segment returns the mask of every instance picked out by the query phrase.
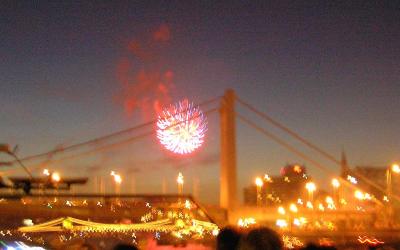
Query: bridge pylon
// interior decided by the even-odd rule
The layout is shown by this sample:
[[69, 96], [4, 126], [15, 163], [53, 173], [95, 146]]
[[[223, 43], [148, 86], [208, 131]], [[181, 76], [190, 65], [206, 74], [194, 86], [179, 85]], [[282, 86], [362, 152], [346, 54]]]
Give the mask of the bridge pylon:
[[233, 89], [228, 89], [221, 100], [220, 109], [220, 142], [221, 148], [220, 155], [221, 153], [220, 170], [220, 207], [230, 210], [238, 205], [237, 196], [237, 178], [236, 155], [236, 136], [235, 113], [235, 93]]

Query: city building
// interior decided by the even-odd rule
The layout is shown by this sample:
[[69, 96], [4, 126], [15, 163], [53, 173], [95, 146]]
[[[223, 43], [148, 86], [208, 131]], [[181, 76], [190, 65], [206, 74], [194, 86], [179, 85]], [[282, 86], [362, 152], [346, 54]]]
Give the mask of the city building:
[[[389, 192], [394, 195], [400, 195], [400, 176], [398, 173], [394, 173], [390, 170], [391, 166], [358, 166], [351, 168], [348, 166], [345, 153], [343, 151], [341, 162], [341, 176], [342, 178], [351, 182], [362, 191], [369, 194], [379, 200], [384, 200], [385, 195], [387, 198]], [[388, 178], [389, 178], [390, 176], [390, 182]]]
[[254, 183], [244, 189], [244, 204], [248, 206], [262, 205], [267, 206], [273, 206], [281, 204], [285, 204], [291, 202], [296, 202], [299, 198], [304, 199], [306, 194], [305, 185], [310, 179], [306, 172], [306, 168], [304, 165], [296, 164], [289, 164], [282, 168], [279, 176], [270, 176], [266, 175], [262, 177], [262, 182], [257, 185]]

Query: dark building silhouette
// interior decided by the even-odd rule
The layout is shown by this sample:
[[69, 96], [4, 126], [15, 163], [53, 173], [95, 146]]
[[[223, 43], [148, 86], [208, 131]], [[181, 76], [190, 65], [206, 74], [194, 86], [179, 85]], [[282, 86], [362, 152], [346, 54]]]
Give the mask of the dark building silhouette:
[[[288, 164], [281, 169], [281, 174], [278, 176], [268, 176], [267, 178], [263, 177], [263, 185], [261, 189], [262, 205], [277, 205], [297, 201], [298, 198], [303, 198], [305, 191], [305, 185], [309, 180], [310, 182], [310, 178], [307, 174], [305, 165], [295, 164]], [[245, 205], [253, 206], [257, 204], [257, 188], [254, 183], [244, 189], [244, 201]]]

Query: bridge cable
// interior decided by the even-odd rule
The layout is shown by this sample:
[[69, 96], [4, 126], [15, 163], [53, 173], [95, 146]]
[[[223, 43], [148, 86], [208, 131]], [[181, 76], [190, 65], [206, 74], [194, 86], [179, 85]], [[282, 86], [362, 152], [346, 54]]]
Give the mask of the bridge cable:
[[[74, 150], [78, 148], [83, 147], [88, 145], [101, 143], [115, 137], [128, 133], [132, 132], [136, 130], [144, 128], [153, 124], [158, 120], [156, 119], [153, 120], [127, 129], [126, 129], [119, 131], [100, 137], [79, 143], [70, 145], [59, 149], [52, 150], [47, 152], [29, 156], [20, 159], [21, 162], [33, 160], [40, 158], [47, 157], [51, 157], [55, 154], [64, 153], [68, 151]], [[222, 97], [218, 96], [216, 97], [208, 100], [195, 105], [196, 106], [205, 106], [213, 103], [217, 101]], [[14, 161], [13, 160], [12, 164], [16, 164], [18, 162]], [[185, 109], [184, 111], [181, 112], [185, 112]]]
[[[302, 152], [298, 150], [277, 136], [266, 130], [266, 129], [259, 126], [239, 113], [235, 112], [236, 116], [243, 122], [250, 126], [262, 134], [284, 147], [291, 152], [303, 159], [311, 163], [319, 169], [332, 175], [336, 176], [336, 173], [328, 168], [327, 168], [317, 161], [311, 158]], [[339, 176], [338, 178], [340, 178], [344, 184], [352, 189], [358, 189]], [[382, 201], [375, 199], [377, 200], [373, 200], [378, 204], [383, 205]]]
[[[152, 130], [142, 133], [124, 140], [105, 145], [92, 149], [82, 152], [68, 156], [59, 159], [51, 160], [50, 160], [45, 163], [55, 163], [64, 161], [76, 158], [82, 157], [107, 150], [111, 148], [118, 147], [131, 143], [156, 133], [156, 130], [152, 129]], [[187, 121], [187, 120], [170, 125], [162, 130], [166, 130], [179, 125]], [[218, 108], [212, 108], [202, 113], [207, 114], [209, 114], [214, 112], [218, 110]], [[40, 163], [33, 166], [32, 167], [34, 170], [39, 169], [42, 163]], [[196, 118], [200, 116], [198, 115], [193, 117], [189, 120], [191, 120]], [[5, 171], [3, 172], [9, 174], [10, 171]]]
[[[284, 125], [274, 119], [270, 116], [260, 111], [253, 106], [244, 101], [238, 97], [236, 97], [236, 100], [245, 107], [252, 111], [258, 115], [265, 120], [284, 131], [290, 135], [310, 148], [316, 151], [326, 158], [332, 161], [336, 164], [340, 166], [341, 162], [335, 158], [335, 157], [319, 147], [309, 141]], [[383, 188], [363, 175], [358, 173], [352, 172], [353, 176], [354, 175], [368, 184], [376, 188], [385, 194], [387, 192]], [[393, 194], [390, 195], [400, 202], [400, 196]]]

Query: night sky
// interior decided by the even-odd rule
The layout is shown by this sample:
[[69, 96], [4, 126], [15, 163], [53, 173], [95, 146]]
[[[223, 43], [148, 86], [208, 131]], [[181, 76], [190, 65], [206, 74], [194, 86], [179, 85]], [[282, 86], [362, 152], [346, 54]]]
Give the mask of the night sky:
[[[321, 1], [257, 3], [198, 1], [127, 1], [74, 3], [69, 1], [63, 3], [40, 1], [29, 2], [1, 1], [0, 9], [0, 141], [19, 146], [19, 156], [26, 156], [94, 138], [152, 120], [158, 108], [186, 97], [196, 104], [222, 95], [227, 88], [233, 88], [239, 97], [275, 118], [338, 157], [344, 148], [351, 165], [384, 165], [400, 159], [400, 100], [400, 5], [394, 1], [345, 1], [341, 4]], [[187, 178], [187, 192], [198, 192], [202, 200], [216, 203], [218, 195], [218, 162], [219, 146], [218, 115], [209, 114], [209, 130], [204, 148], [189, 158], [176, 158], [164, 152], [153, 137], [112, 151], [49, 166], [65, 175], [108, 175], [110, 169], [117, 169], [136, 184], [125, 182], [124, 190], [140, 192], [161, 192], [164, 177], [168, 192], [176, 192], [175, 179], [178, 171], [182, 171]], [[254, 176], [266, 173], [277, 175], [281, 166], [293, 162], [304, 163], [322, 185], [325, 174], [238, 121], [238, 167], [240, 188], [253, 182]], [[298, 148], [335, 171], [338, 167], [304, 148]], [[238, 105], [238, 111], [274, 132], [270, 126]]]

